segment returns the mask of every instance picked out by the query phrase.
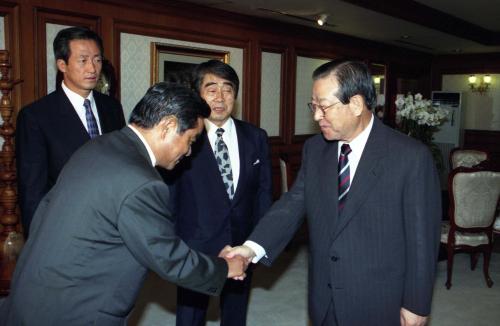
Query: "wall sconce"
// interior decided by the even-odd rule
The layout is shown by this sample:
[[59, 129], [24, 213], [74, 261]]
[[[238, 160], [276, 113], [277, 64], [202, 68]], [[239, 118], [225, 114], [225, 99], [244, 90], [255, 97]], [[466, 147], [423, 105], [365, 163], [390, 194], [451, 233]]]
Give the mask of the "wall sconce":
[[328, 15], [326, 14], [323, 14], [319, 15], [319, 16], [317, 20], [317, 24], [320, 26], [322, 26], [326, 24], [326, 22]]
[[468, 83], [470, 88], [472, 92], [477, 92], [481, 95], [482, 95], [488, 91], [490, 85], [492, 80], [490, 75], [487, 75], [483, 76], [482, 80], [478, 85], [477, 82], [478, 78], [474, 75], [472, 75], [468, 77]]
[[377, 76], [376, 76], [374, 77], [373, 78], [374, 84], [379, 85], [381, 81], [381, 78]]

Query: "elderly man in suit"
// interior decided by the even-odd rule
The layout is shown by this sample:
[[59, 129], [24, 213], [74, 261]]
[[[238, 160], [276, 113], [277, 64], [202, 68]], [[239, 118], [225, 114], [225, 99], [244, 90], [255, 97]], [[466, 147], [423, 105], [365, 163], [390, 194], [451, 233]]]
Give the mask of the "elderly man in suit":
[[239, 254], [255, 261], [261, 260], [264, 264], [270, 264], [283, 249], [307, 215], [309, 230], [309, 312], [313, 325], [366, 326], [424, 325], [430, 310], [438, 251], [441, 215], [439, 182], [433, 158], [425, 145], [382, 124], [371, 112], [376, 102], [372, 78], [365, 64], [357, 62], [333, 62], [320, 66], [313, 74], [312, 102], [309, 106], [323, 133], [311, 138], [304, 145], [301, 168], [292, 189], [282, 197], [260, 221], [244, 246], [238, 247], [227, 257]]
[[42, 200], [35, 214], [30, 236], [22, 252], [14, 273], [10, 295], [0, 309], [0, 325], [124, 325], [149, 268], [165, 279], [191, 289], [214, 295], [219, 294], [223, 287], [226, 277], [243, 275], [244, 259], [232, 260], [210, 257], [192, 250], [175, 234], [174, 222], [168, 203], [168, 188], [154, 166], [171, 169], [185, 156], [190, 154], [192, 144], [203, 128], [203, 118], [209, 114], [209, 107], [195, 92], [180, 86], [173, 87], [160, 83], [150, 88], [131, 114], [130, 125], [122, 129], [92, 140], [78, 150], [64, 167], [56, 184]]
[[16, 140], [16, 150], [18, 181], [18, 193], [20, 201], [21, 220], [26, 237], [27, 236], [33, 215], [41, 199], [55, 183], [61, 169], [75, 151], [91, 138], [123, 127], [125, 123], [121, 104], [112, 98], [94, 91], [101, 72], [103, 51], [102, 40], [95, 32], [80, 27], [72, 27], [59, 31], [53, 44], [57, 67], [63, 75], [61, 86], [55, 91], [22, 109], [17, 119]]
[[[211, 111], [210, 115], [205, 121], [206, 130], [193, 148], [193, 156], [181, 163], [175, 171], [173, 188], [172, 204], [177, 220], [176, 226], [178, 234], [189, 246], [206, 254], [216, 254], [227, 244], [235, 245], [243, 242], [250, 233], [259, 219], [270, 206], [272, 201], [271, 170], [266, 131], [247, 123], [231, 117], [238, 92], [239, 84], [238, 76], [232, 67], [220, 61], [211, 60], [197, 66], [194, 72], [193, 86], [210, 107]], [[248, 275], [244, 282], [229, 280], [222, 291], [220, 303], [221, 313], [221, 325], [245, 325], [251, 281]], [[177, 317], [176, 322], [178, 326], [205, 326], [206, 313], [209, 300], [208, 296], [179, 287], [177, 301]]]

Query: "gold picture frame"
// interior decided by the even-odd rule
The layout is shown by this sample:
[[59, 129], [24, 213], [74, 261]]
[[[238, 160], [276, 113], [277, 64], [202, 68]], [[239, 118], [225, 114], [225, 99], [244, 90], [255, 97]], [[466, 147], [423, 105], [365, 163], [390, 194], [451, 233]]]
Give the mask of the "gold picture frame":
[[151, 42], [151, 85], [163, 81], [168, 80], [168, 74], [173, 73], [181, 73], [193, 68], [196, 65], [211, 59], [216, 59], [228, 64], [229, 62], [229, 52], [225, 51], [191, 47], [174, 45], [155, 42]]

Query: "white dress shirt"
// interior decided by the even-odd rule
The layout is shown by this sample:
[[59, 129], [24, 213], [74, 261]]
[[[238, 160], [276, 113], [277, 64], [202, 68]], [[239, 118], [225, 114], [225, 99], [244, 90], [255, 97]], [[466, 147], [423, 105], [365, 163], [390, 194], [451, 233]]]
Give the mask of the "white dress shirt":
[[[234, 192], [236, 192], [237, 187], [239, 178], [240, 170], [240, 160], [236, 128], [233, 119], [229, 118], [220, 128], [224, 128], [224, 132], [222, 136], [223, 141], [225, 142], [228, 148], [228, 152], [230, 160], [232, 172]], [[215, 143], [217, 138], [216, 131], [219, 127], [207, 119], [204, 119], [206, 129], [209, 141], [213, 151], [215, 151]]]
[[83, 125], [88, 133], [88, 129], [86, 117], [86, 111], [83, 104], [85, 99], [89, 99], [91, 106], [92, 111], [96, 120], [99, 131], [99, 134], [102, 134], [99, 117], [97, 110], [96, 104], [93, 95], [93, 91], [91, 91], [87, 98], [84, 98], [78, 94], [68, 88], [63, 81], [61, 84], [63, 90], [70, 101], [77, 114], [82, 122]]
[[138, 130], [131, 125], [129, 123], [128, 127], [137, 135], [144, 145], [145, 146], [150, 158], [152, 166], [154, 167], [156, 164], [156, 158], [151, 148], [144, 137], [143, 136]]
[[[349, 163], [351, 185], [362, 154], [364, 149], [373, 126], [374, 117], [372, 113], [370, 121], [366, 128], [348, 144], [351, 148], [351, 153], [348, 155]], [[253, 263], [257, 263], [262, 257], [266, 256], [266, 252], [264, 248], [258, 244], [252, 241], [247, 240], [244, 244], [253, 250], [256, 255], [252, 260]], [[347, 142], [339, 141], [338, 144], [338, 149], [337, 158], [339, 158], [342, 145]]]
[[[352, 185], [354, 179], [355, 173], [357, 168], [362, 154], [370, 133], [373, 125], [374, 117], [372, 113], [370, 121], [366, 128], [357, 136], [349, 143], [348, 143], [351, 149], [351, 153], [348, 155], [350, 175], [350, 184]], [[337, 158], [340, 158], [341, 146], [347, 142], [342, 141], [338, 141], [338, 149]]]

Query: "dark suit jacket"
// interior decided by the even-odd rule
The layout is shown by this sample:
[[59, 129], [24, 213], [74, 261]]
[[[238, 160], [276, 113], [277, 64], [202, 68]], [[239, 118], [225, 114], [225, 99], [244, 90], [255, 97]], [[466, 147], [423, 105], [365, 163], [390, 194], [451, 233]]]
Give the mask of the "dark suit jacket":
[[93, 139], [76, 152], [64, 168], [56, 184], [40, 203], [33, 220], [32, 232], [22, 252], [14, 274], [10, 295], [0, 310], [0, 325], [125, 325], [125, 319], [131, 310], [148, 268], [163, 278], [183, 286], [209, 294], [217, 294], [221, 291], [227, 275], [226, 263], [221, 258], [212, 258], [193, 251], [175, 235], [174, 223], [168, 205], [168, 188], [152, 165], [145, 147], [132, 130], [127, 127], [122, 130]]
[[333, 298], [337, 320], [340, 326], [372, 325], [399, 325], [399, 309], [403, 307], [420, 315], [429, 315], [437, 257], [441, 219], [440, 190], [435, 165], [428, 149], [422, 144], [383, 125], [378, 119], [374, 119], [374, 124], [358, 166], [342, 214], [338, 215], [337, 203], [338, 165], [338, 142], [328, 142], [320, 134], [307, 141], [303, 150], [302, 165], [296, 181], [290, 191], [283, 196], [262, 219], [249, 238], [265, 248], [268, 258], [261, 261], [269, 265], [282, 250], [307, 215], [310, 242], [309, 251], [309, 312], [314, 325], [320, 325]]
[[234, 119], [238, 141], [240, 164], [240, 171], [239, 180], [233, 200], [229, 199], [224, 186], [213, 151], [205, 131], [198, 141], [194, 144], [192, 156], [181, 162], [174, 172], [175, 176], [173, 189], [172, 204], [177, 220], [176, 227], [179, 235], [191, 247], [202, 252], [215, 255], [226, 245], [234, 245], [241, 244], [251, 232], [254, 226], [272, 204], [272, 178], [267, 135], [265, 131], [248, 123]]
[[[86, 130], [68, 98], [61, 88], [22, 109], [17, 119], [16, 140], [16, 153], [18, 181], [18, 191], [21, 213], [21, 219], [26, 235], [28, 232], [32, 217], [41, 199], [55, 183], [58, 176], [63, 166], [77, 149], [90, 139]], [[125, 124], [122, 108], [120, 103], [110, 97], [94, 91], [94, 97], [98, 112], [102, 134], [115, 130], [121, 129]]]

